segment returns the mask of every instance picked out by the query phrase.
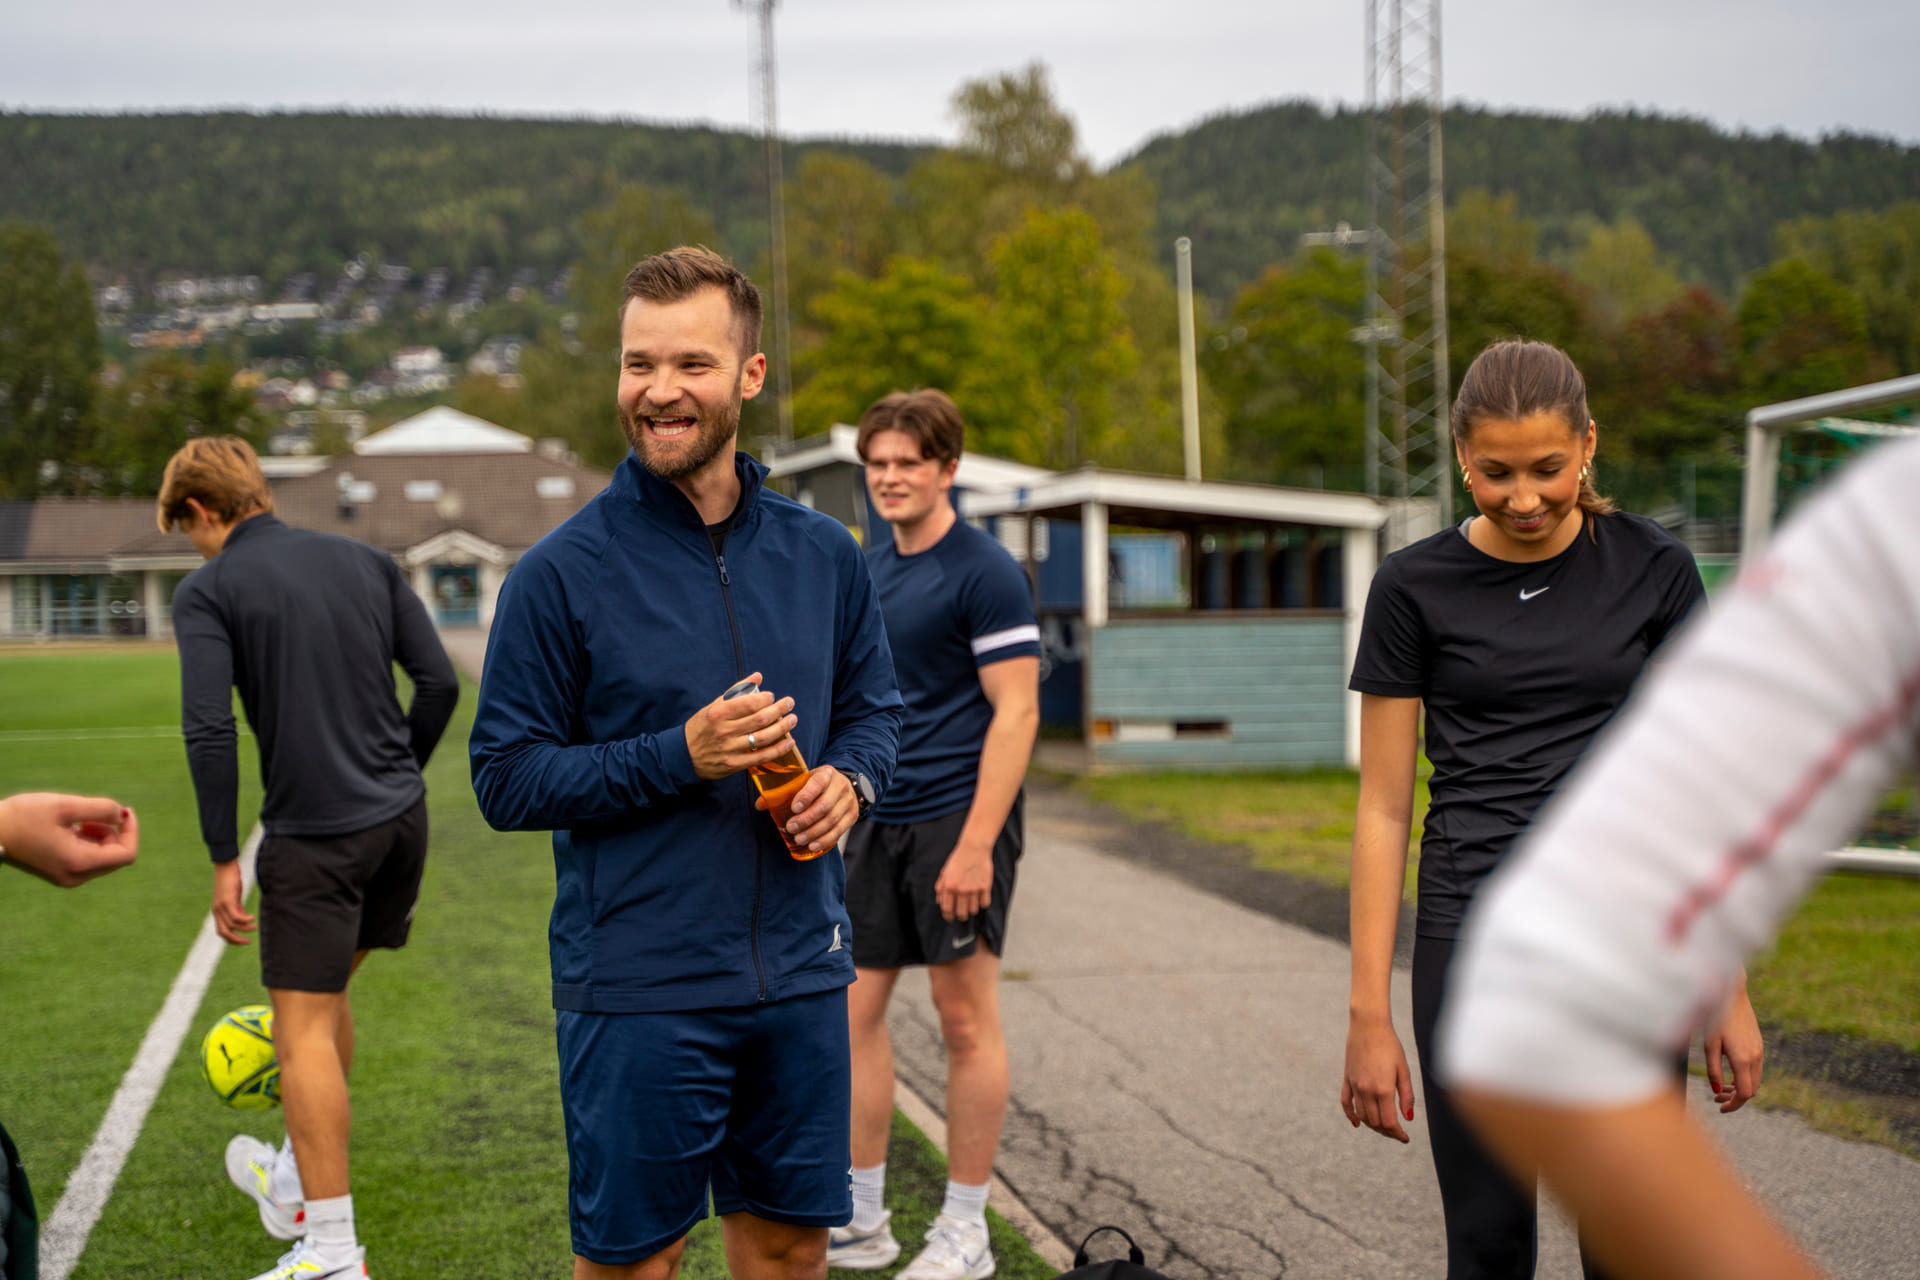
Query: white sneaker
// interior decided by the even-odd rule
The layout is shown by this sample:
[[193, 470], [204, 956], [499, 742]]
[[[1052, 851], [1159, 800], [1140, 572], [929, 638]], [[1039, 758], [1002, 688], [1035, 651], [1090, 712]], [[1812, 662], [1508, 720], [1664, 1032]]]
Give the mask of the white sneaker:
[[270, 1236], [282, 1240], [297, 1240], [304, 1234], [304, 1206], [302, 1202], [284, 1202], [275, 1198], [272, 1191], [273, 1171], [278, 1152], [274, 1146], [244, 1134], [230, 1140], [225, 1152], [225, 1168], [232, 1183], [256, 1202], [263, 1227]]
[[936, 1217], [926, 1236], [929, 1243], [899, 1275], [898, 1280], [984, 1280], [994, 1274], [996, 1265], [990, 1248], [988, 1234], [984, 1227], [943, 1214]]
[[252, 1280], [367, 1280], [368, 1273], [364, 1261], [364, 1248], [355, 1247], [349, 1260], [339, 1261], [325, 1259], [313, 1249], [307, 1239], [302, 1239], [269, 1270], [258, 1275]]
[[890, 1231], [891, 1211], [885, 1211], [878, 1226], [868, 1231], [861, 1231], [850, 1225], [830, 1228], [827, 1264], [830, 1269], [859, 1270], [881, 1270], [893, 1263], [901, 1251], [901, 1246]]

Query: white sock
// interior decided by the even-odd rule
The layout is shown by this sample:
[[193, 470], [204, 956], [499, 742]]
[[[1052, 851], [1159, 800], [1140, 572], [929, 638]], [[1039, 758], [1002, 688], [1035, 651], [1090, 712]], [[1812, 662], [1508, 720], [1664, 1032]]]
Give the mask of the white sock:
[[851, 1169], [851, 1179], [853, 1214], [850, 1225], [856, 1230], [864, 1232], [877, 1229], [886, 1218], [883, 1205], [886, 1163], [882, 1161], [879, 1165], [868, 1168], [855, 1167]]
[[986, 1228], [985, 1209], [990, 1184], [971, 1186], [949, 1180], [941, 1213], [982, 1228]]
[[272, 1196], [283, 1205], [297, 1205], [305, 1201], [297, 1164], [296, 1156], [289, 1139], [282, 1144], [278, 1152], [271, 1175], [270, 1188]]
[[358, 1247], [353, 1218], [352, 1196], [348, 1195], [306, 1201], [305, 1223], [309, 1246], [328, 1260], [346, 1260], [354, 1254]]

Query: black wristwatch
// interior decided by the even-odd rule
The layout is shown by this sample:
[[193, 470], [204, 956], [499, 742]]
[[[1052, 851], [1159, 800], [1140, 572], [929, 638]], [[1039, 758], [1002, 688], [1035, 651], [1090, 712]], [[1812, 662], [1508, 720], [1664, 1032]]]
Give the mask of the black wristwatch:
[[870, 779], [863, 773], [855, 771], [847, 774], [853, 788], [857, 804], [857, 820], [864, 820], [877, 800], [875, 789]]

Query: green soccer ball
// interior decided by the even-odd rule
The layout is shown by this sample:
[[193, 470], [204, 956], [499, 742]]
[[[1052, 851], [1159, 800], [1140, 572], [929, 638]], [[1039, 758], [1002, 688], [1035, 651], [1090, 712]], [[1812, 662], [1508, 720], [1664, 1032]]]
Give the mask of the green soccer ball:
[[267, 1109], [279, 1103], [279, 1071], [272, 1040], [273, 1011], [266, 1005], [249, 1005], [226, 1014], [205, 1035], [201, 1049], [202, 1074], [216, 1095], [229, 1106], [247, 1110]]

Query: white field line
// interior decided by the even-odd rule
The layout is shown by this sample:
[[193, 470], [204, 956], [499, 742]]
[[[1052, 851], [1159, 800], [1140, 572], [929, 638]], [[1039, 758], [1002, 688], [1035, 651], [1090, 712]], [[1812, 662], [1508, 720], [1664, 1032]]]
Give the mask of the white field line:
[[[66, 1280], [79, 1260], [172, 1063], [191, 1026], [218, 961], [228, 945], [219, 938], [210, 912], [187, 958], [121, 1082], [92, 1141], [75, 1168], [42, 1231], [39, 1251], [41, 1280]], [[257, 824], [242, 849], [243, 902], [254, 881], [254, 864], [264, 830]]]
[[[128, 739], [178, 738], [182, 734], [179, 725], [160, 725], [156, 726], [134, 726], [85, 729], [0, 730], [0, 744]], [[240, 736], [251, 736], [251, 729], [239, 724], [236, 729]]]

